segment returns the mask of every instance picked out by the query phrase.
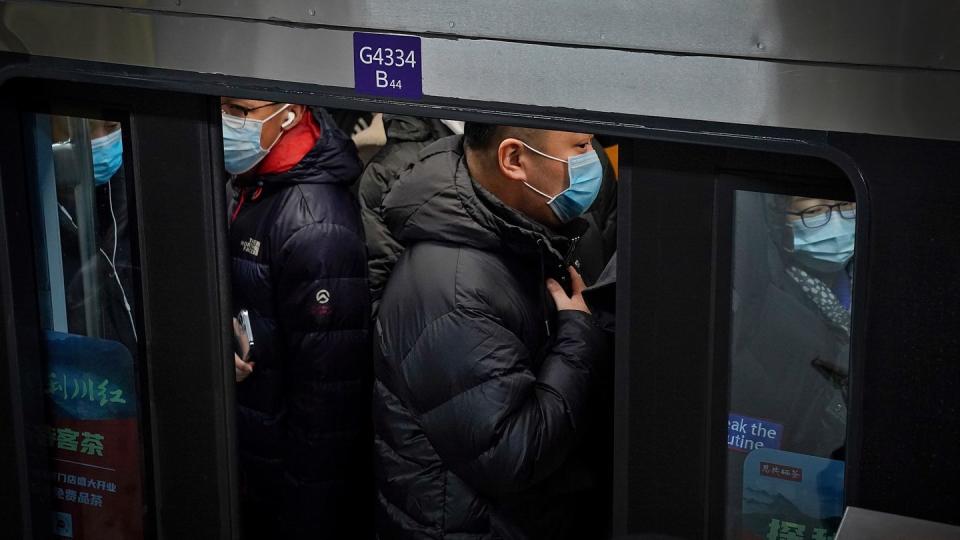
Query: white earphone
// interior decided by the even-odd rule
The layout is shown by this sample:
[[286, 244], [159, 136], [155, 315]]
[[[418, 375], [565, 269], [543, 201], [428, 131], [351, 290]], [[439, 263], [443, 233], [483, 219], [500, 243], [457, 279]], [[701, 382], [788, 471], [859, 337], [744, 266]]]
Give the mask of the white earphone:
[[296, 114], [292, 111], [287, 112], [287, 117], [281, 125], [281, 129], [286, 129], [288, 127], [292, 124], [296, 117]]

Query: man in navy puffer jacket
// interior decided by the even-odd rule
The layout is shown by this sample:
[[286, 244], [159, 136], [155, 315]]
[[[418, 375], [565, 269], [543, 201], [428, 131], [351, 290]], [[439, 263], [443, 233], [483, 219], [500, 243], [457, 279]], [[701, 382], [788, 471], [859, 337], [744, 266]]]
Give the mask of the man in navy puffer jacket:
[[227, 171], [233, 175], [234, 200], [230, 212], [230, 242], [234, 309], [248, 309], [255, 343], [246, 361], [237, 360], [238, 383], [237, 390], [244, 534], [245, 538], [369, 538], [372, 502], [370, 409], [371, 373], [367, 341], [369, 312], [365, 247], [358, 203], [349, 188], [362, 171], [354, 143], [336, 127], [326, 111], [298, 105], [223, 97], [224, 158]]

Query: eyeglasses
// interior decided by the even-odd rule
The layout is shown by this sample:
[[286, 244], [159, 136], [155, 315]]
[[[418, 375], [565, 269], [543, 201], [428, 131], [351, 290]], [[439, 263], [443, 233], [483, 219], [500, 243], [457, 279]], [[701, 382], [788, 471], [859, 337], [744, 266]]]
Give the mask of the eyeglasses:
[[244, 126], [248, 114], [254, 111], [268, 107], [278, 105], [279, 103], [274, 102], [259, 106], [250, 108], [231, 103], [222, 103], [221, 108], [222, 114], [229, 116], [243, 119], [243, 124]]
[[825, 226], [830, 220], [834, 209], [840, 214], [841, 218], [851, 220], [856, 218], [856, 202], [839, 202], [834, 204], [823, 204], [810, 206], [798, 212], [786, 211], [787, 215], [799, 217], [803, 225], [808, 228], [817, 228]]

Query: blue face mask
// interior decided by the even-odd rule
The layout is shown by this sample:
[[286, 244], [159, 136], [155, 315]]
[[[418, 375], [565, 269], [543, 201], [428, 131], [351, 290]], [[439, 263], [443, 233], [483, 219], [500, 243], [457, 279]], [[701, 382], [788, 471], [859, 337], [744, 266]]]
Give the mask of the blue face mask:
[[602, 182], [603, 170], [598, 154], [593, 150], [583, 154], [573, 156], [565, 160], [544, 153], [522, 142], [528, 149], [546, 158], [561, 162], [567, 163], [569, 180], [568, 188], [556, 195], [551, 196], [544, 193], [526, 182], [523, 183], [529, 188], [547, 199], [547, 203], [561, 222], [566, 223], [583, 214], [587, 211], [598, 195]]
[[825, 225], [817, 227], [817, 224], [825, 222], [828, 218], [826, 213], [816, 217], [812, 223], [808, 218], [808, 223], [816, 228], [806, 227], [800, 220], [788, 223], [792, 229], [795, 255], [803, 265], [814, 271], [825, 273], [837, 272], [843, 269], [854, 254], [855, 219], [845, 219], [835, 210]]
[[263, 120], [233, 116], [222, 113], [223, 147], [225, 168], [230, 174], [237, 175], [249, 171], [267, 155], [272, 148], [279, 140], [281, 133], [269, 148], [263, 149], [260, 142], [263, 125], [289, 107], [287, 104]]
[[117, 129], [111, 133], [91, 140], [92, 157], [95, 183], [98, 186], [106, 184], [118, 170], [122, 164], [122, 143], [121, 130]]

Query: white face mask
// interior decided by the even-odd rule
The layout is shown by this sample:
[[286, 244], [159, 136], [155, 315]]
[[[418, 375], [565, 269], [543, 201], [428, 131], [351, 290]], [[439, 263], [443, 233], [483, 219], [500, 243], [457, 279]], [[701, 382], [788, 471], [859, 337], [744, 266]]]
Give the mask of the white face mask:
[[288, 108], [291, 104], [287, 104], [263, 120], [259, 120], [234, 116], [222, 112], [224, 162], [227, 172], [234, 175], [241, 174], [250, 170], [266, 156], [282, 135], [282, 131], [268, 149], [263, 149], [260, 142], [262, 130], [264, 124]]

